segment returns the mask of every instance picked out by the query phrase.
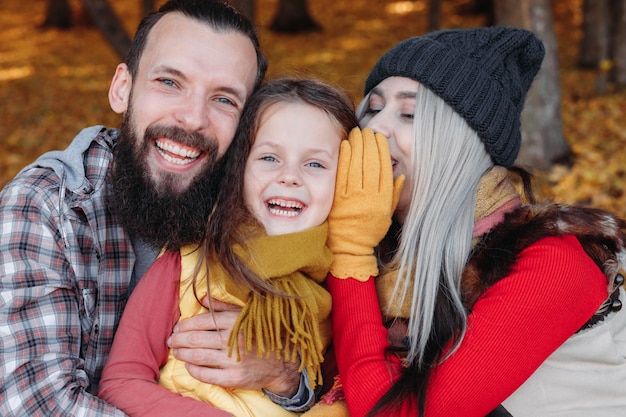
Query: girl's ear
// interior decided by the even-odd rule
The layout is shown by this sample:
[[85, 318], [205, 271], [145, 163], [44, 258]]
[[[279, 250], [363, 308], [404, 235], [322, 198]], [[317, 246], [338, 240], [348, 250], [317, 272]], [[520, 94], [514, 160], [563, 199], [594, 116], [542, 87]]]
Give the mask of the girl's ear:
[[119, 114], [123, 113], [128, 110], [130, 93], [132, 86], [132, 77], [126, 64], [122, 63], [118, 65], [110, 86], [108, 95], [110, 104], [112, 110]]

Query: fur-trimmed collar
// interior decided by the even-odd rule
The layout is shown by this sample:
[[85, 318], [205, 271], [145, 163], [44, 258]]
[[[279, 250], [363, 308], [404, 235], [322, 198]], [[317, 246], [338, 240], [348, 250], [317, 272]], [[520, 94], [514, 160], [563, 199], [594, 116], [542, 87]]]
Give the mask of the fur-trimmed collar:
[[481, 238], [475, 248], [463, 273], [461, 288], [464, 305], [469, 311], [482, 293], [495, 283], [509, 274], [521, 251], [535, 242], [545, 237], [569, 234], [576, 236], [585, 251], [604, 273], [607, 277], [609, 295], [613, 294], [617, 286], [615, 278], [619, 271], [626, 267], [626, 221], [604, 210], [572, 206], [563, 206], [555, 204], [523, 206], [511, 213], [507, 214], [503, 222]]

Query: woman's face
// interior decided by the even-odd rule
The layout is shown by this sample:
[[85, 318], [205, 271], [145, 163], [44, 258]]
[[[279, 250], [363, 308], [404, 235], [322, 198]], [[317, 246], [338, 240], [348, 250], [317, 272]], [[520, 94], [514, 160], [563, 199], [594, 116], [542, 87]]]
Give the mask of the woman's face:
[[404, 174], [406, 179], [396, 211], [396, 217], [402, 224], [409, 207], [414, 169], [411, 159], [411, 152], [413, 141], [413, 125], [415, 105], [415, 99], [419, 83], [411, 79], [403, 77], [388, 77], [371, 90], [364, 115], [360, 121], [361, 128], [367, 127], [386, 136], [388, 139], [393, 166], [394, 177]]

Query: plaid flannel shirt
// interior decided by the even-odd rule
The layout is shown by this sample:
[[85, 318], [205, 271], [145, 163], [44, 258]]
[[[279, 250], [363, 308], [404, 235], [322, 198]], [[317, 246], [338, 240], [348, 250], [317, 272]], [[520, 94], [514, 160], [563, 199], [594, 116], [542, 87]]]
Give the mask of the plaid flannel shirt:
[[52, 169], [35, 167], [24, 170], [0, 192], [0, 416], [124, 416], [122, 412], [94, 396], [126, 299], [127, 288], [131, 278], [135, 258], [129, 238], [120, 225], [114, 213], [107, 208], [107, 175], [112, 158], [112, 151], [117, 131], [102, 129], [83, 154], [85, 177], [81, 189], [72, 191], [65, 188], [65, 178], [59, 178]]

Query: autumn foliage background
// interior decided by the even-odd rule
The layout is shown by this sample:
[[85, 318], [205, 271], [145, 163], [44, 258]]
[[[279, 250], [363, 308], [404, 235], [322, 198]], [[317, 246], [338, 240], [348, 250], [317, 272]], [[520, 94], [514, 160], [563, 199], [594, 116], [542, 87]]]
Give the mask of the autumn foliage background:
[[[75, 27], [66, 31], [39, 28], [45, 17], [47, 0], [3, 0], [0, 15], [0, 141], [3, 151], [0, 155], [0, 187], [25, 165], [47, 150], [64, 148], [81, 128], [95, 124], [117, 126], [121, 118], [110, 110], [107, 97], [109, 83], [119, 60], [100, 34], [82, 14], [79, 0], [71, 0], [77, 18]], [[611, 210], [626, 218], [626, 93], [614, 92], [600, 96], [594, 90], [595, 70], [577, 70], [578, 46], [581, 38], [582, 0], [552, 1], [558, 42], [564, 134], [575, 155], [571, 166], [557, 165], [549, 172], [535, 172], [540, 197], [566, 203], [579, 203]], [[425, 33], [427, 25], [425, 1], [341, 0], [309, 0], [309, 11], [314, 20], [322, 27], [321, 31], [296, 35], [275, 34], [268, 29], [276, 10], [277, 0], [256, 0], [256, 23], [259, 29], [261, 43], [270, 63], [269, 78], [281, 75], [307, 75], [319, 77], [344, 88], [357, 103], [362, 95], [362, 87], [368, 72], [379, 57], [401, 39]], [[466, 14], [467, 0], [442, 1], [442, 27], [469, 27], [486, 25], [485, 16]], [[140, 1], [109, 0], [131, 35], [140, 19]]]

